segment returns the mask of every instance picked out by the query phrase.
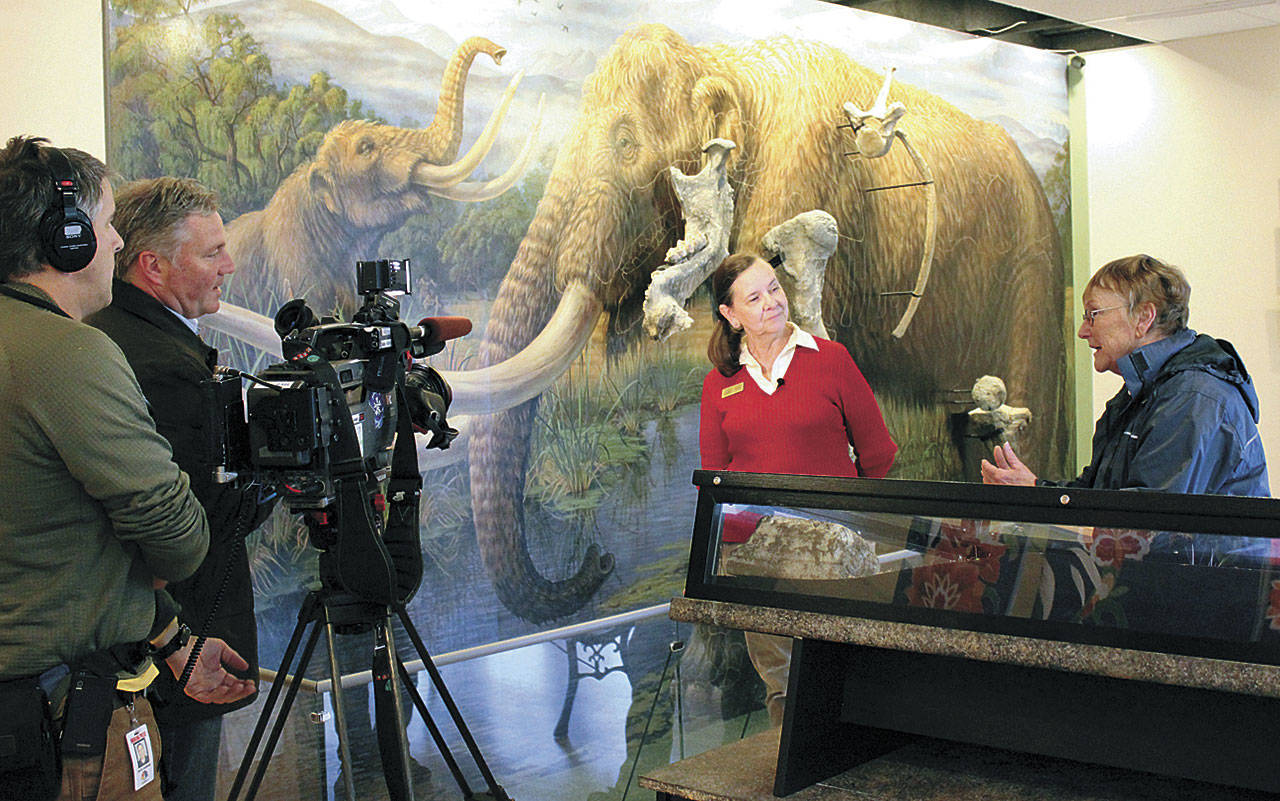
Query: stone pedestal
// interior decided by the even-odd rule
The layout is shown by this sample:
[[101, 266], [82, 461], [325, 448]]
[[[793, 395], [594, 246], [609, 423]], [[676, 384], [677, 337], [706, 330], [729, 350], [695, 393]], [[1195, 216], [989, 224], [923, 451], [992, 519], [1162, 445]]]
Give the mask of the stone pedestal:
[[[1280, 731], [1280, 668], [1220, 660], [691, 599], [675, 599], [670, 610], [672, 618], [796, 637], [786, 716], [781, 731], [732, 745], [652, 774], [641, 782], [666, 798], [742, 800], [771, 797], [888, 799], [1070, 799], [1074, 801], [1149, 799], [1246, 799], [1271, 797], [1255, 791], [1280, 792], [1280, 760], [1274, 759], [1274, 744]], [[1006, 795], [966, 795], [962, 787], [993, 782], [1009, 784]], [[821, 795], [845, 786], [858, 795]], [[935, 776], [921, 785], [920, 770]], [[1130, 788], [1117, 796], [1115, 782]]]

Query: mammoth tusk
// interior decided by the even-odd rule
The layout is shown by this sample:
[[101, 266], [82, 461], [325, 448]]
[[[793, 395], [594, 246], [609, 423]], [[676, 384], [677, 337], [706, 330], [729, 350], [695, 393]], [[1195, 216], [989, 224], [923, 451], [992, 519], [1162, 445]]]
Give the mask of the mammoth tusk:
[[540, 98], [535, 121], [521, 151], [512, 165], [502, 175], [485, 182], [464, 182], [452, 187], [428, 188], [429, 193], [444, 198], [464, 202], [478, 202], [488, 200], [499, 196], [515, 185], [525, 171], [531, 159], [540, 129], [545, 99], [545, 93]]
[[201, 326], [222, 332], [276, 357], [282, 357], [281, 341], [270, 318], [242, 307], [222, 302], [218, 311], [200, 318]]
[[440, 371], [453, 390], [452, 412], [462, 415], [492, 414], [518, 405], [539, 395], [564, 373], [586, 345], [602, 309], [600, 301], [582, 284], [574, 283], [567, 288], [549, 322], [533, 341], [520, 352], [497, 364], [471, 371]]
[[524, 73], [521, 71], [513, 77], [480, 136], [464, 156], [450, 165], [437, 165], [422, 163], [415, 166], [412, 176], [413, 182], [429, 190], [447, 188], [460, 183], [477, 168], [495, 142], [499, 129]]
[[929, 279], [936, 241], [937, 217], [937, 193], [933, 175], [927, 163], [911, 144], [905, 133], [897, 130], [894, 135], [900, 139], [921, 174], [926, 190], [926, 217], [925, 246], [915, 286], [911, 293], [911, 299], [901, 319], [892, 332], [892, 336], [899, 339], [903, 337], [918, 307]]
[[[520, 352], [497, 364], [471, 371], [439, 371], [453, 391], [452, 413], [459, 416], [495, 413], [518, 405], [539, 395], [564, 372], [585, 346], [602, 309], [600, 302], [584, 285], [574, 283], [566, 290], [548, 324], [534, 340]], [[280, 339], [270, 318], [244, 308], [223, 302], [219, 311], [202, 318], [202, 324], [230, 335], [277, 357], [282, 356]]]

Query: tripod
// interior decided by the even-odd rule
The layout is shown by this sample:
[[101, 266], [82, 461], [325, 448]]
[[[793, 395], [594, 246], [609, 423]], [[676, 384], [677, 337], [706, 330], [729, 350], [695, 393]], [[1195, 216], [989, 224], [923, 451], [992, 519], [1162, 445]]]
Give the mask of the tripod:
[[[229, 801], [236, 801], [285, 685], [283, 677], [291, 667], [307, 628], [311, 629], [285, 695], [245, 798], [253, 801], [322, 631], [327, 635], [333, 694], [333, 708], [346, 793], [349, 801], [356, 801], [341, 685], [341, 676], [335, 650], [335, 636], [372, 630], [374, 634], [373, 667], [376, 726], [383, 771], [391, 801], [414, 801], [410, 779], [408, 744], [404, 736], [405, 716], [397, 686], [406, 689], [465, 799], [481, 801], [512, 801], [503, 788], [497, 783], [419, 635], [402, 604], [381, 605], [329, 587], [309, 592], [299, 611], [298, 620], [281, 662], [280, 678], [272, 685], [230, 792]], [[399, 618], [489, 789], [478, 793], [472, 790], [416, 687], [397, 656], [391, 628], [392, 613]]]

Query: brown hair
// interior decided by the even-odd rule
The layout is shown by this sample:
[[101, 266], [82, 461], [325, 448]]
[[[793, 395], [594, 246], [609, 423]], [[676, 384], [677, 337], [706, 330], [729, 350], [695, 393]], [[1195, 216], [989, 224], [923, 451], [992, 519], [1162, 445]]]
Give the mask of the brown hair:
[[1097, 271], [1086, 284], [1085, 291], [1094, 288], [1106, 290], [1125, 296], [1128, 300], [1128, 309], [1131, 313], [1144, 303], [1151, 302], [1157, 312], [1152, 328], [1166, 337], [1187, 328], [1189, 312], [1190, 285], [1180, 269], [1145, 254], [1138, 254], [1109, 262]]
[[732, 306], [732, 286], [738, 277], [757, 261], [762, 261], [761, 256], [748, 252], [739, 252], [730, 255], [723, 260], [711, 277], [712, 310], [715, 324], [711, 334], [707, 353], [712, 364], [722, 375], [731, 376], [740, 368], [739, 355], [743, 331], [733, 328], [719, 310], [720, 305]]
[[55, 168], [50, 166], [50, 151], [59, 150], [70, 166], [72, 179], [77, 183], [76, 206], [92, 220], [101, 210], [103, 180], [112, 174], [100, 160], [80, 150], [68, 148], [54, 148], [44, 137], [16, 136], [9, 140], [0, 155], [0, 281], [22, 278], [40, 271], [47, 258], [41, 243], [40, 224], [46, 212], [60, 203], [59, 193], [55, 186]]
[[190, 215], [209, 215], [219, 213], [217, 193], [192, 179], [164, 176], [130, 182], [121, 187], [116, 194], [116, 210], [112, 221], [124, 242], [124, 247], [116, 254], [115, 271], [117, 277], [123, 278], [142, 251], [151, 251], [172, 259], [186, 234], [185, 223]]

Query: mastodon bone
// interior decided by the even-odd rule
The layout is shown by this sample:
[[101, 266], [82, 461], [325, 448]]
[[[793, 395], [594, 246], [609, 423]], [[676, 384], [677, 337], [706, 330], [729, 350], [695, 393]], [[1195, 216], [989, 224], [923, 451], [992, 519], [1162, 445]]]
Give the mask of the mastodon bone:
[[1024, 407], [1013, 407], [1006, 404], [1007, 391], [1003, 380], [997, 376], [985, 375], [976, 380], [970, 393], [977, 406], [967, 413], [971, 422], [969, 434], [975, 436], [984, 436], [990, 433], [997, 434], [1000, 439], [1016, 446], [1018, 435], [1026, 429], [1033, 416], [1030, 410]]
[[700, 284], [715, 270], [728, 254], [728, 245], [734, 210], [734, 192], [727, 179], [726, 160], [735, 143], [726, 139], [713, 139], [704, 144], [705, 164], [695, 176], [686, 175], [674, 166], [669, 168], [673, 188], [682, 208], [685, 224], [684, 238], [667, 252], [663, 266], [653, 273], [643, 304], [645, 329], [652, 338], [661, 340], [692, 325], [692, 318], [684, 309], [684, 304]]
[[782, 257], [782, 269], [793, 278], [795, 288], [790, 300], [792, 322], [817, 337], [828, 338], [822, 317], [821, 302], [827, 261], [838, 246], [838, 226], [833, 216], [823, 210], [811, 210], [797, 215], [767, 232], [761, 241], [761, 247], [769, 255], [777, 254]]
[[875, 102], [870, 109], [864, 110], [847, 101], [843, 107], [855, 136], [854, 153], [870, 158], [879, 158], [888, 153], [895, 138], [900, 140], [921, 177], [920, 181], [908, 186], [923, 186], [926, 193], [925, 247], [915, 286], [910, 292], [893, 293], [910, 295], [908, 306], [892, 333], [893, 337], [900, 339], [904, 336], [918, 308], [929, 279], [936, 240], [937, 216], [937, 192], [929, 165], [912, 145], [905, 132], [896, 131], [896, 124], [906, 112], [906, 106], [900, 102], [887, 103], [895, 68], [891, 67], [886, 70], [884, 80]]
[[873, 106], [865, 111], [847, 101], [843, 107], [855, 135], [855, 146], [858, 153], [868, 158], [877, 158], [886, 154], [892, 146], [894, 132], [898, 121], [906, 112], [905, 104], [896, 101], [891, 104], [886, 104], [895, 68], [891, 67], [886, 70], [884, 82]]

